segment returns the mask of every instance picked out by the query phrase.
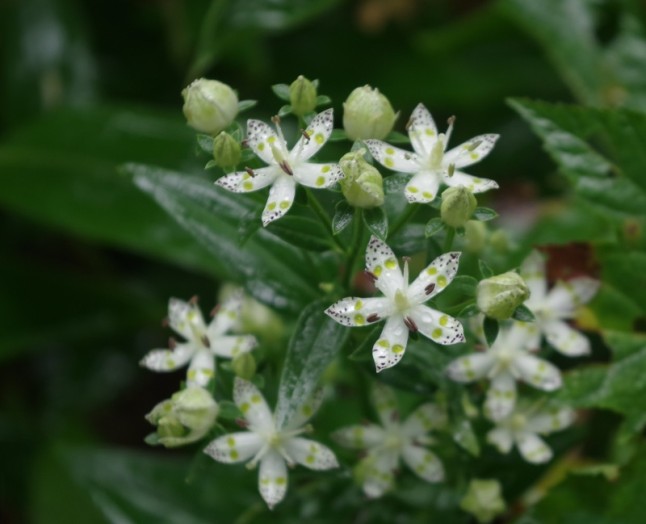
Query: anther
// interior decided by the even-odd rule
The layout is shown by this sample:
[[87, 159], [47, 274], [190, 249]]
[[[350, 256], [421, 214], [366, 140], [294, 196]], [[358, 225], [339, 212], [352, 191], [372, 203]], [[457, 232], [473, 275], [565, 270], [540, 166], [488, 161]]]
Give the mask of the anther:
[[311, 137], [310, 133], [306, 132], [308, 131], [306, 130], [301, 129], [301, 133], [304, 138], [306, 142], [310, 142], [309, 141]]
[[409, 317], [404, 317], [404, 322], [408, 329], [413, 333], [419, 332], [418, 331], [418, 327], [414, 321]]
[[434, 284], [436, 283], [429, 283], [425, 288], [425, 292], [428, 296], [429, 295], [434, 291], [436, 285]]
[[451, 163], [448, 167], [448, 176], [451, 177], [454, 175], [456, 167], [455, 164]]
[[279, 124], [280, 126], [281, 121], [280, 117], [277, 115], [275, 115], [271, 117], [272, 124], [273, 123], [278, 126]]
[[210, 312], [210, 316], [212, 317], [215, 317], [218, 312], [219, 312], [221, 305], [219, 304], [215, 305]]
[[199, 301], [199, 298], [196, 294], [189, 299], [189, 303], [194, 306], [197, 306]]
[[373, 313], [366, 318], [367, 322], [372, 323], [379, 321], [381, 318], [378, 314], [374, 313]]
[[246, 167], [244, 168], [247, 173], [248, 174], [252, 177], [255, 177], [256, 175], [256, 174], [253, 169], [249, 168], [250, 167]]
[[377, 281], [377, 276], [373, 273], [369, 271], [365, 270], [364, 273], [370, 282], [373, 284]]
[[173, 338], [171, 337], [168, 342], [168, 346], [170, 350], [174, 350], [175, 349], [177, 345], [177, 341]]
[[455, 121], [456, 121], [456, 117], [454, 116], [452, 116], [448, 118], [447, 123], [450, 126], [454, 125]]
[[206, 348], [210, 348], [211, 347], [209, 338], [205, 335], [202, 335], [201, 340], [201, 341]]

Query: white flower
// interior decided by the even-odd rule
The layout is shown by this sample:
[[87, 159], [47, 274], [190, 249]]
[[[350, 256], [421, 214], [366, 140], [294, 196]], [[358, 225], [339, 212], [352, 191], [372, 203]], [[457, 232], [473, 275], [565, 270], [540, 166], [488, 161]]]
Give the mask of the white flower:
[[519, 323], [527, 332], [527, 346], [530, 350], [539, 348], [541, 335], [544, 334], [549, 344], [562, 354], [569, 356], [578, 356], [590, 353], [590, 344], [587, 338], [569, 326], [564, 320], [574, 318], [579, 307], [591, 300], [598, 290], [600, 284], [597, 280], [587, 277], [578, 277], [565, 282], [559, 281], [548, 293], [545, 263], [544, 257], [537, 251], [533, 251], [525, 260], [520, 269], [521, 275], [531, 290], [531, 296], [524, 304], [535, 314], [535, 321], [531, 323]]
[[424, 269], [409, 286], [408, 279], [408, 263], [405, 262], [403, 275], [392, 249], [373, 235], [368, 244], [366, 255], [366, 265], [369, 276], [373, 279], [376, 286], [385, 296], [377, 298], [364, 298], [350, 297], [342, 299], [329, 307], [325, 312], [336, 321], [347, 326], [362, 326], [386, 319], [385, 325], [379, 338], [373, 347], [373, 357], [378, 372], [396, 365], [402, 357], [405, 351], [410, 331], [420, 333], [439, 344], [446, 345], [464, 342], [463, 326], [454, 318], [423, 304], [444, 290], [456, 275], [460, 256], [460, 252], [451, 252], [440, 256]]
[[412, 113], [408, 126], [408, 132], [414, 152], [399, 149], [379, 140], [366, 140], [365, 142], [373, 157], [380, 163], [389, 169], [414, 175], [405, 187], [405, 195], [409, 202], [426, 203], [435, 199], [441, 183], [451, 186], [464, 186], [475, 194], [499, 187], [495, 181], [471, 176], [457, 170], [478, 162], [490, 152], [499, 136], [495, 134], [479, 135], [448, 151], [445, 150], [453, 128], [454, 118], [450, 118], [447, 132], [439, 134], [432, 116], [423, 104], [419, 104]]
[[447, 368], [447, 375], [455, 381], [465, 383], [487, 378], [491, 381], [485, 403], [485, 413], [493, 420], [501, 420], [513, 411], [516, 401], [516, 381], [521, 380], [539, 389], [546, 391], [553, 391], [561, 386], [562, 381], [559, 369], [552, 364], [533, 355], [525, 349], [526, 332], [516, 325], [510, 328], [501, 330], [493, 345], [486, 352], [476, 353], [456, 359]]
[[496, 427], [488, 432], [487, 441], [496, 447], [502, 453], [507, 454], [515, 444], [518, 448], [519, 452], [526, 461], [536, 464], [547, 462], [552, 458], [552, 451], [539, 435], [545, 435], [566, 428], [574, 421], [575, 415], [570, 408], [555, 408], [537, 411], [523, 406], [496, 423]]
[[376, 384], [372, 391], [372, 401], [380, 418], [381, 426], [374, 424], [355, 425], [340, 429], [331, 436], [340, 444], [348, 448], [366, 450], [367, 454], [357, 467], [358, 475], [366, 495], [373, 498], [381, 496], [393, 486], [395, 473], [401, 458], [413, 472], [428, 482], [438, 482], [444, 479], [444, 469], [441, 461], [434, 453], [424, 447], [432, 443], [432, 439], [426, 434], [431, 430], [444, 427], [447, 421], [445, 413], [433, 403], [426, 403], [416, 409], [405, 421], [401, 422], [395, 396], [391, 389], [381, 384]]
[[332, 163], [317, 164], [305, 162], [317, 153], [329, 138], [333, 128], [333, 109], [328, 109], [315, 116], [292, 150], [288, 150], [286, 142], [280, 127], [276, 124], [276, 132], [266, 124], [257, 120], [247, 120], [247, 145], [269, 166], [258, 169], [231, 173], [217, 180], [216, 184], [231, 191], [239, 193], [252, 192], [271, 185], [268, 201], [262, 214], [262, 221], [264, 226], [281, 217], [289, 210], [293, 202], [297, 183], [311, 188], [326, 188], [332, 185], [342, 177], [343, 173], [338, 164]]
[[170, 298], [168, 321], [171, 328], [187, 340], [181, 344], [171, 340], [171, 349], [155, 349], [144, 356], [140, 363], [149, 369], [162, 372], [175, 370], [190, 362], [187, 374], [187, 386], [205, 387], [214, 376], [215, 365], [214, 356], [233, 358], [254, 348], [257, 343], [255, 337], [248, 335], [226, 335], [239, 319], [243, 296], [241, 292], [235, 292], [221, 306], [207, 326], [195, 299], [187, 302], [174, 298]]
[[233, 399], [243, 414], [250, 431], [227, 434], [215, 439], [203, 451], [217, 461], [224, 463], [238, 463], [250, 460], [246, 466], [252, 468], [259, 464], [259, 492], [271, 509], [284, 498], [287, 488], [287, 466], [293, 466], [297, 463], [314, 470], [325, 470], [339, 467], [335, 455], [329, 448], [311, 440], [298, 436], [312, 429], [303, 425], [318, 409], [323, 395], [318, 395], [310, 401], [304, 403], [298, 412], [285, 427], [277, 427], [273, 416], [263, 396], [252, 383], [236, 377], [234, 385]]

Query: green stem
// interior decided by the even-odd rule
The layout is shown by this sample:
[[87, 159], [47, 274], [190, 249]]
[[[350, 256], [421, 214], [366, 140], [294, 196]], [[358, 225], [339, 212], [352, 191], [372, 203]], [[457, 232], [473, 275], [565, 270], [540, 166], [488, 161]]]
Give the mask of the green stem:
[[363, 230], [363, 209], [356, 207], [354, 209], [352, 237], [346, 265], [346, 274], [345, 289], [350, 290], [352, 286], [352, 279], [354, 275], [354, 267], [359, 251]]
[[455, 228], [448, 226], [446, 228], [446, 235], [443, 250], [444, 253], [448, 252], [451, 248], [455, 237]]
[[421, 206], [413, 204], [409, 204], [404, 211], [399, 219], [392, 228], [389, 229], [388, 239], [390, 239], [408, 222]]
[[318, 200], [313, 194], [309, 188], [305, 188], [306, 193], [309, 205], [324, 226], [331, 239], [340, 251], [345, 251], [345, 246], [343, 246], [337, 236], [333, 235], [332, 222], [327, 213]]

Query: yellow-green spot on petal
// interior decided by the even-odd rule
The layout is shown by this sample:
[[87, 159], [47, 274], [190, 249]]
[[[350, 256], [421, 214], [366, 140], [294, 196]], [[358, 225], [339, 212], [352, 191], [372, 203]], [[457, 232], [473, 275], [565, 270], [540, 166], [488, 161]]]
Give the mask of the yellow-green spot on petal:
[[235, 460], [239, 458], [239, 454], [235, 449], [231, 449], [229, 454], [231, 459]]
[[235, 446], [235, 439], [232, 437], [228, 437], [226, 443], [227, 441], [228, 446], [233, 447]]
[[392, 168], [394, 165], [394, 163], [392, 159], [387, 157], [387, 158], [384, 159], [384, 163], [387, 167]]
[[476, 153], [471, 153], [470, 155], [471, 159], [475, 160], [479, 158], [479, 155]]
[[313, 464], [315, 461], [315, 457], [312, 455], [308, 455], [306, 458], [306, 462], [309, 464]]
[[360, 310], [363, 306], [363, 302], [361, 300], [357, 300], [354, 306], [354, 308], [356, 311]]
[[325, 165], [321, 168], [321, 172], [323, 173], [327, 173], [331, 171], [331, 167], [329, 165]]
[[482, 180], [478, 178], [474, 178], [473, 181], [475, 184], [479, 184], [482, 183]]
[[315, 182], [318, 187], [320, 187], [324, 185], [326, 181], [324, 177], [323, 176], [319, 176], [316, 180], [316, 182]]
[[431, 129], [427, 128], [426, 130], [425, 128], [425, 134], [428, 136], [434, 136], [435, 134], [435, 132]]
[[381, 275], [382, 271], [382, 267], [379, 265], [378, 264], [372, 271], [375, 276], [378, 277]]
[[399, 344], [395, 344], [394, 346], [393, 344], [392, 351], [394, 353], [402, 353], [404, 350], [404, 346], [403, 346]]
[[265, 147], [264, 143], [259, 143], [257, 147], [259, 151], [263, 151]]
[[174, 368], [176, 364], [174, 360], [170, 358], [169, 357], [166, 361], [166, 362], [167, 367]]
[[442, 326], [446, 326], [448, 322], [448, 316], [446, 315], [442, 315], [439, 320], [440, 325]]
[[196, 370], [194, 369], [188, 371], [187, 376], [189, 380], [194, 380], [196, 376]]
[[251, 402], [256, 404], [261, 402], [262, 398], [260, 395], [256, 394], [253, 394], [251, 398]]
[[313, 414], [313, 410], [311, 406], [307, 404], [303, 406], [301, 412], [302, 410], [303, 415], [309, 417]]
[[425, 191], [422, 194], [423, 197], [430, 200], [433, 199], [433, 194]]
[[284, 477], [279, 477], [275, 479], [275, 483], [278, 485], [285, 485], [286, 483], [286, 478]]
[[276, 202], [272, 202], [268, 204], [267, 209], [271, 211], [273, 211], [276, 207]]
[[384, 264], [387, 269], [391, 270], [396, 268], [397, 267], [397, 263], [396, 260], [392, 259], [387, 259]]
[[437, 268], [435, 267], [429, 267], [426, 271], [428, 275], [432, 275], [430, 276], [437, 274]]
[[390, 155], [394, 155], [395, 152], [393, 148], [390, 147], [385, 149], [386, 154]]
[[286, 201], [282, 201], [279, 205], [279, 206], [281, 209], [285, 209], [289, 208], [290, 204], [290, 202]]
[[270, 479], [266, 477], [262, 478], [261, 477], [260, 482], [261, 484], [266, 486], [267, 485], [270, 483]]
[[356, 314], [354, 317], [354, 321], [357, 326], [361, 326], [365, 324], [365, 318], [364, 316], [360, 314]]
[[271, 136], [267, 138], [267, 142], [270, 144], [273, 144], [275, 142], [276, 138], [275, 136]]
[[418, 193], [419, 189], [417, 187], [413, 186], [407, 186], [406, 190], [411, 193]]
[[314, 138], [318, 145], [319, 144], [323, 144], [325, 140], [323, 135], [321, 133], [317, 133], [314, 137]]
[[240, 410], [241, 410], [243, 414], [248, 412], [248, 411], [250, 408], [250, 404], [245, 402], [240, 406]]
[[390, 347], [390, 343], [385, 339], [380, 339], [379, 341], [378, 339], [377, 345], [384, 348], [388, 348]]
[[253, 189], [253, 183], [249, 181], [245, 181], [242, 185], [243, 189], [249, 191]]
[[436, 339], [441, 337], [443, 333], [442, 329], [438, 328], [437, 328], [432, 332], [431, 336]]
[[440, 275], [437, 279], [437, 282], [440, 287], [445, 287], [447, 283], [447, 280], [445, 276], [444, 275]]

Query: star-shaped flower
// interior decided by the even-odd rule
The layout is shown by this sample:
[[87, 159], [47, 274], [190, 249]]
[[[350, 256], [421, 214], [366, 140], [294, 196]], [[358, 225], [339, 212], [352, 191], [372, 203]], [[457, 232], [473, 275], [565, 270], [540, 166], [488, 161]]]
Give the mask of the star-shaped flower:
[[409, 332], [418, 332], [439, 344], [446, 345], [464, 342], [463, 326], [454, 318], [423, 304], [444, 290], [457, 274], [460, 252], [451, 252], [440, 256], [424, 269], [409, 286], [408, 265], [406, 260], [403, 275], [392, 249], [373, 235], [368, 244], [366, 255], [367, 273], [385, 297], [365, 298], [350, 297], [342, 299], [329, 307], [325, 312], [334, 320], [346, 326], [363, 326], [386, 319], [385, 325], [379, 338], [373, 347], [373, 357], [378, 372], [396, 365], [404, 354], [407, 344]]
[[578, 308], [591, 300], [598, 290], [600, 284], [597, 280], [587, 277], [578, 277], [565, 282], [560, 280], [548, 293], [545, 263], [544, 257], [537, 251], [533, 251], [525, 260], [520, 269], [521, 275], [531, 289], [531, 296], [524, 304], [535, 314], [535, 321], [531, 323], [519, 323], [527, 331], [527, 348], [532, 349], [539, 348], [541, 335], [544, 335], [551, 346], [561, 353], [568, 356], [579, 356], [590, 353], [590, 344], [588, 339], [570, 326], [564, 321], [575, 317]]
[[259, 169], [249, 169], [228, 174], [216, 181], [217, 185], [234, 192], [242, 193], [255, 191], [270, 185], [269, 198], [262, 214], [262, 221], [264, 226], [284, 215], [292, 205], [297, 184], [315, 188], [326, 188], [332, 185], [342, 177], [343, 173], [338, 164], [332, 163], [315, 164], [306, 161], [318, 152], [328, 139], [333, 129], [333, 109], [328, 109], [315, 116], [291, 151], [287, 147], [282, 131], [276, 119], [276, 133], [269, 125], [257, 120], [247, 120], [247, 144], [259, 158], [269, 165]]
[[533, 355], [525, 349], [526, 332], [516, 325], [510, 328], [502, 329], [492, 346], [484, 352], [471, 354], [454, 360], [447, 368], [447, 373], [450, 378], [458, 382], [466, 383], [485, 378], [491, 380], [485, 403], [485, 413], [493, 420], [500, 420], [508, 416], [514, 408], [517, 396], [516, 381], [521, 380], [539, 389], [546, 391], [553, 391], [561, 386], [562, 381], [559, 369], [552, 364]]
[[434, 404], [426, 403], [416, 409], [405, 421], [401, 423], [395, 395], [391, 389], [381, 384], [376, 384], [372, 391], [372, 400], [382, 425], [372, 424], [356, 425], [339, 429], [332, 436], [340, 445], [353, 449], [366, 450], [367, 454], [358, 465], [357, 470], [364, 492], [371, 498], [379, 497], [393, 487], [395, 474], [401, 458], [413, 472], [428, 482], [438, 482], [444, 479], [444, 469], [441, 461], [436, 455], [425, 447], [433, 442], [427, 434], [431, 430], [443, 428], [447, 421], [446, 414]]
[[322, 395], [318, 395], [310, 401], [304, 403], [298, 412], [285, 427], [277, 427], [273, 416], [262, 394], [251, 382], [236, 377], [234, 385], [233, 400], [245, 417], [249, 431], [226, 434], [214, 440], [203, 451], [217, 461], [224, 463], [237, 463], [248, 461], [247, 466], [251, 468], [259, 464], [259, 492], [270, 508], [282, 501], [287, 491], [287, 466], [293, 466], [297, 463], [314, 470], [325, 470], [338, 467], [338, 463], [334, 454], [329, 448], [316, 442], [298, 436], [311, 430], [309, 426], [302, 426], [317, 410], [322, 400]]
[[488, 432], [487, 441], [496, 447], [501, 453], [508, 454], [515, 444], [525, 460], [531, 463], [537, 464], [549, 461], [553, 455], [551, 450], [539, 435], [545, 435], [566, 428], [574, 421], [575, 415], [570, 408], [556, 408], [537, 410], [527, 406], [520, 407], [496, 423], [496, 427]]
[[187, 387], [196, 386], [205, 387], [214, 376], [215, 364], [215, 356], [233, 358], [254, 348], [257, 343], [255, 337], [248, 335], [226, 335], [235, 325], [239, 319], [243, 296], [241, 292], [235, 292], [221, 306], [214, 315], [212, 320], [207, 326], [195, 299], [187, 302], [172, 297], [169, 301], [168, 323], [173, 330], [185, 338], [186, 342], [178, 343], [171, 339], [170, 349], [156, 349], [146, 354], [140, 364], [154, 371], [174, 371], [190, 362], [187, 374]]
[[418, 104], [412, 114], [407, 128], [414, 152], [399, 149], [379, 140], [366, 140], [365, 142], [373, 157], [382, 165], [392, 170], [405, 173], [415, 174], [405, 187], [405, 195], [409, 202], [428, 203], [436, 198], [441, 183], [451, 186], [464, 186], [475, 194], [499, 187], [495, 181], [471, 176], [458, 170], [480, 161], [490, 152], [499, 136], [495, 134], [486, 134], [477, 136], [446, 152], [446, 147], [453, 128], [454, 118], [450, 118], [447, 132], [439, 134], [432, 116], [423, 104]]

